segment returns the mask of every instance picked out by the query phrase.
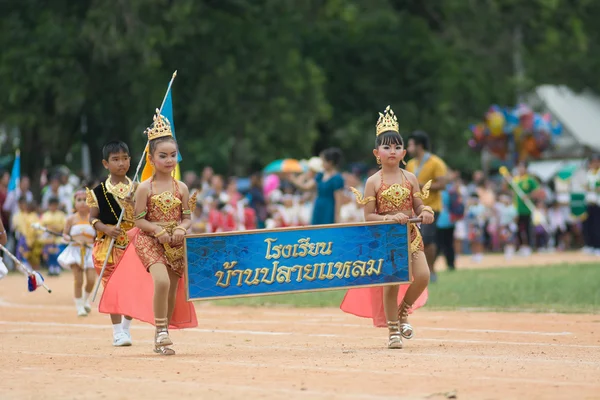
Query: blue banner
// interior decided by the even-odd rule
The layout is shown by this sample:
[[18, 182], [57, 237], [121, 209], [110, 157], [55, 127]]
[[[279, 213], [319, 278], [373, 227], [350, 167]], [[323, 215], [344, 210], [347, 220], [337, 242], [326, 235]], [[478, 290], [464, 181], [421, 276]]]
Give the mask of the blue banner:
[[219, 233], [186, 236], [185, 243], [187, 300], [201, 300], [300, 292], [408, 283], [411, 277], [408, 238], [408, 226], [395, 223], [366, 223], [347, 225], [326, 225], [296, 228]]

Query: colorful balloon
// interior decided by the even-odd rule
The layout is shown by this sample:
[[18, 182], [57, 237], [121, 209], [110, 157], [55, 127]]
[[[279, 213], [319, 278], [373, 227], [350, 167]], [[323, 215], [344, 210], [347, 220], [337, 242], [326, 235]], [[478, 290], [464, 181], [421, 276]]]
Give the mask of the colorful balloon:
[[504, 128], [505, 120], [503, 113], [496, 111], [487, 114], [487, 124], [490, 131], [491, 136], [495, 137], [499, 137], [503, 136], [504, 132]]

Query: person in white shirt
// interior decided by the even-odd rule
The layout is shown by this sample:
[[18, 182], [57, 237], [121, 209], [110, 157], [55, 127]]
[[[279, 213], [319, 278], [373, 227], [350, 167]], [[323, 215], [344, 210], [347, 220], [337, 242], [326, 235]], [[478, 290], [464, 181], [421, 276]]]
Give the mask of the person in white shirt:
[[510, 259], [515, 255], [515, 234], [517, 231], [517, 226], [516, 222], [518, 217], [518, 214], [510, 196], [506, 195], [501, 195], [499, 198], [499, 202], [496, 203], [495, 208], [498, 224], [498, 230], [501, 243], [504, 249], [505, 258]]
[[594, 154], [590, 159], [589, 166], [586, 178], [587, 179], [586, 190], [587, 218], [584, 223], [584, 229], [585, 251], [600, 256], [600, 229], [598, 228], [600, 225], [600, 154]]

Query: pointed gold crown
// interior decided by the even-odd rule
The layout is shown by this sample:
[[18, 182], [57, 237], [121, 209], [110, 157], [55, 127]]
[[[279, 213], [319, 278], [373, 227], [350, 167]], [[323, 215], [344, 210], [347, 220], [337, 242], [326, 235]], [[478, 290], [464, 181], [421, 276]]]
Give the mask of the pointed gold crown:
[[156, 113], [153, 117], [154, 121], [153, 125], [146, 130], [147, 135], [149, 141], [162, 137], [168, 136], [172, 136], [172, 132], [169, 120], [165, 117], [160, 114], [160, 110], [156, 109]]
[[385, 108], [384, 114], [379, 113], [379, 118], [376, 125], [376, 136], [378, 136], [382, 133], [389, 131], [394, 131], [399, 133], [399, 126], [396, 115], [394, 113], [391, 109], [389, 105]]

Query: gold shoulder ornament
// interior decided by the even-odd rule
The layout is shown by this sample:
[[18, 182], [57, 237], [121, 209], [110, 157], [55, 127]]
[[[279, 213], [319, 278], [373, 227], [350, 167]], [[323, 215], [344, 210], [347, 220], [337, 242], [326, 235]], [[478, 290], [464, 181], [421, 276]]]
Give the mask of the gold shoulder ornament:
[[188, 202], [188, 206], [191, 213], [195, 213], [194, 212], [197, 206], [197, 202], [198, 190], [196, 190], [189, 198]]
[[89, 208], [94, 207], [98, 208], [98, 203], [95, 195], [93, 191], [86, 187], [86, 203]]
[[420, 192], [414, 194], [413, 196], [417, 198], [426, 199], [429, 197], [430, 188], [432, 183], [432, 180], [430, 180], [421, 188]]
[[365, 198], [363, 198], [363, 196], [356, 188], [352, 187], [350, 187], [350, 189], [355, 196], [356, 198], [356, 202], [361, 205], [365, 205], [372, 201], [376, 201], [376, 198], [372, 196], [369, 196]]

